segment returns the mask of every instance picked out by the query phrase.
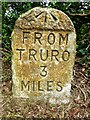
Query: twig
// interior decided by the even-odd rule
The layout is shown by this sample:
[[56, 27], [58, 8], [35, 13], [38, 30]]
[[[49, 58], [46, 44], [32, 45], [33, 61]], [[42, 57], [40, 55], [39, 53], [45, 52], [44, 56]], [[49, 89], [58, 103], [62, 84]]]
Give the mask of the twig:
[[87, 51], [89, 49], [90, 45], [90, 44], [89, 44], [86, 49]]
[[1, 108], [7, 103], [6, 101], [5, 103], [1, 105]]
[[74, 16], [78, 16], [82, 17], [89, 16], [90, 14], [90, 13], [84, 14], [86, 13], [82, 14], [70, 14], [68, 15]]
[[82, 72], [78, 72], [86, 79], [88, 79]]
[[79, 89], [80, 89], [80, 90], [82, 93], [84, 97], [84, 101], [85, 103], [87, 98], [85, 93], [82, 88], [78, 86], [74, 83], [72, 83], [73, 85]]

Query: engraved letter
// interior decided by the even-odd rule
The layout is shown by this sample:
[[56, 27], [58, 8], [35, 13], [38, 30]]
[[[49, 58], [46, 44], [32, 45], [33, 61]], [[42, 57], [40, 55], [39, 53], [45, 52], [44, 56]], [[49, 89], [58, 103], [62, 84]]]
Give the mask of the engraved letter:
[[38, 39], [39, 44], [43, 45], [42, 44], [40, 40], [42, 36], [42, 34], [38, 32], [35, 32], [34, 35], [34, 45]]
[[[41, 49], [40, 52], [40, 57], [42, 61], [46, 61], [48, 57], [48, 50], [44, 50], [47, 51], [45, 53], [41, 51], [45, 51]], [[44, 55], [45, 57], [46, 58], [43, 57]]]
[[[53, 81], [47, 81], [47, 91], [52, 91], [53, 90], [51, 85], [52, 85]], [[50, 84], [51, 84], [51, 85]]]
[[37, 51], [34, 49], [29, 49], [29, 61], [31, 59], [31, 55], [33, 57], [35, 61], [37, 61], [36, 56]]
[[55, 89], [59, 92], [62, 91], [62, 86], [59, 84], [61, 84], [60, 80], [58, 83], [57, 81], [57, 83], [58, 88]]
[[38, 91], [43, 91], [45, 90], [41, 89], [41, 84], [39, 80], [38, 83]]
[[51, 62], [53, 59], [54, 56], [56, 60], [59, 61], [57, 57], [59, 54], [58, 50], [52, 50], [51, 53]]
[[48, 42], [51, 46], [52, 45], [55, 43], [55, 35], [52, 33], [51, 32], [48, 36]]
[[68, 34], [65, 35], [65, 37], [61, 34], [59, 34], [59, 45], [61, 45], [61, 41], [64, 40], [62, 41], [66, 40], [66, 46], [68, 42]]
[[20, 52], [20, 56], [19, 60], [23, 59], [22, 58], [22, 51], [25, 51], [25, 49], [15, 49], [18, 50]]
[[27, 41], [29, 37], [29, 33], [31, 32], [23, 32], [23, 45], [26, 39]]
[[66, 50], [65, 50], [62, 55], [62, 59], [65, 61], [68, 61], [70, 56], [70, 53]]
[[30, 88], [29, 84], [30, 86], [30, 81], [28, 81], [25, 85], [24, 81], [21, 81], [21, 91], [23, 91], [23, 85], [26, 89], [28, 86], [28, 92]]

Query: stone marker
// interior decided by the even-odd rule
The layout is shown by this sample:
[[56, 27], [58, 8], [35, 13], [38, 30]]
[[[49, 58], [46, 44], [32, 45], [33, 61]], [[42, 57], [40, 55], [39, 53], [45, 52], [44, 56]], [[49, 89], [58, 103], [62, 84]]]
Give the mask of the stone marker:
[[62, 11], [50, 8], [42, 8], [36, 7], [21, 15], [16, 22], [15, 25], [12, 35], [12, 47], [13, 55], [12, 60], [13, 82], [13, 86], [12, 88], [13, 92], [13, 96], [16, 97], [30, 98], [31, 101], [36, 101], [40, 100], [43, 101], [47, 101], [51, 103], [62, 103], [60, 102], [66, 103], [69, 101], [71, 86], [71, 81], [73, 78], [73, 68], [75, 56], [75, 42], [76, 36], [74, 27], [69, 17], [65, 14]]

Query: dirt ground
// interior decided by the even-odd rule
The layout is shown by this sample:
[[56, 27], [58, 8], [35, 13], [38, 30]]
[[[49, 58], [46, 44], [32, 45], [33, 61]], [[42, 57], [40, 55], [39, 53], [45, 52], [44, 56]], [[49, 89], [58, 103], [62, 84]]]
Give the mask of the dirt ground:
[[12, 94], [12, 90], [11, 69], [11, 65], [8, 63], [3, 64], [3, 68], [2, 81], [0, 85], [1, 92], [0, 97], [0, 104], [1, 108], [0, 111], [0, 115], [2, 119], [3, 120], [10, 120], [8, 119], [17, 120], [35, 120], [33, 119], [39, 120], [37, 119], [44, 120], [49, 120], [53, 119], [58, 120], [90, 120], [90, 81], [88, 77], [85, 73], [85, 68], [76, 60], [73, 73], [74, 74], [74, 78], [72, 82], [71, 95], [72, 96], [69, 103], [65, 105], [63, 104], [57, 105], [59, 104], [54, 105], [48, 104], [50, 103], [42, 102], [39, 101], [35, 104], [31, 104], [29, 101], [29, 99], [22, 99], [18, 100], [13, 99]]

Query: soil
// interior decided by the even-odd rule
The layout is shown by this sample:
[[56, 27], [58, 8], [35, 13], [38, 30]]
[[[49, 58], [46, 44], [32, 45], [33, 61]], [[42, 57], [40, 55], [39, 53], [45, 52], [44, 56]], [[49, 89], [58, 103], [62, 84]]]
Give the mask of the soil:
[[37, 101], [39, 102], [32, 104], [29, 101], [29, 99], [13, 99], [12, 94], [12, 82], [11, 75], [12, 77], [11, 64], [9, 63], [3, 63], [3, 70], [2, 77], [2, 81], [0, 85], [1, 94], [0, 95], [1, 99], [0, 100], [0, 104], [1, 108], [0, 111], [0, 115], [2, 119], [3, 120], [5, 119], [6, 120], [10, 119], [15, 120], [35, 120], [33, 119], [39, 120], [37, 119], [44, 120], [49, 120], [54, 119], [59, 120], [63, 119], [64, 120], [90, 120], [90, 96], [90, 81], [86, 73], [85, 69], [86, 68], [79, 63], [77, 58], [76, 60], [73, 73], [74, 77], [74, 78], [72, 81], [71, 96], [72, 96], [69, 103], [65, 105], [63, 104], [57, 105], [59, 104], [53, 105], [49, 104], [49, 103]]

